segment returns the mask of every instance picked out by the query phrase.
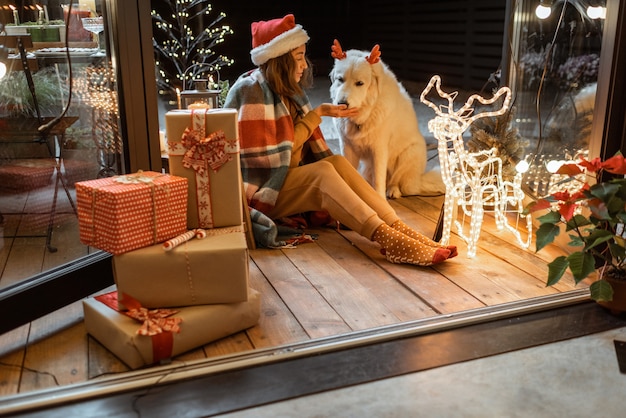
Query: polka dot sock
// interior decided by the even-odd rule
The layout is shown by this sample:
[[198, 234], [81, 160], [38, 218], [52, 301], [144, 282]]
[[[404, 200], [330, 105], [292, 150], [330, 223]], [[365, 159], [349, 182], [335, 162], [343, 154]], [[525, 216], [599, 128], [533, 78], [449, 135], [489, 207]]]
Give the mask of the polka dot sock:
[[412, 264], [422, 266], [427, 266], [440, 263], [446, 260], [450, 256], [450, 251], [445, 248], [433, 247], [419, 242], [383, 223], [373, 234], [372, 240], [380, 244], [382, 248], [381, 252], [386, 256], [387, 260], [393, 263], [401, 263]]
[[402, 221], [402, 220], [398, 220], [391, 225], [392, 228], [414, 239], [423, 244], [438, 248], [444, 248], [450, 251], [450, 256], [447, 258], [452, 258], [458, 255], [457, 247], [453, 245], [443, 245], [435, 241], [416, 231]]

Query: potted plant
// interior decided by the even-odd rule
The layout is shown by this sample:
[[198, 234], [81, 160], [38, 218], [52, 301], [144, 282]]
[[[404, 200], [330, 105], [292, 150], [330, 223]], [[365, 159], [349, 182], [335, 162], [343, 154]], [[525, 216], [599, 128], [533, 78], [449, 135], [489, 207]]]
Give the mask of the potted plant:
[[52, 26], [46, 23], [34, 22], [24, 22], [22, 26], [26, 26], [27, 33], [31, 35], [32, 42], [60, 42], [60, 32], [58, 26]]
[[[0, 80], [0, 117], [34, 117], [37, 115], [33, 97], [28, 85], [26, 75], [21, 71], [12, 71]], [[57, 116], [63, 108], [68, 93], [68, 89], [64, 82], [60, 81], [58, 76], [52, 67], [49, 67], [33, 73], [32, 76], [35, 93], [41, 116]]]
[[[565, 176], [561, 184], [578, 185], [567, 190], [556, 192], [530, 203], [525, 210], [531, 212], [547, 209], [547, 212], [538, 218], [540, 225], [536, 232], [536, 251], [553, 242], [564, 228], [570, 239], [568, 245], [575, 249], [567, 256], [559, 256], [549, 264], [547, 285], [551, 286], [557, 283], [568, 269], [572, 274], [576, 284], [597, 271], [597, 279], [590, 286], [590, 297], [615, 313], [626, 311], [626, 179], [626, 160], [620, 152], [605, 161], [596, 158], [590, 161], [582, 158], [579, 162], [564, 164], [556, 173]], [[594, 184], [588, 182], [589, 174], [596, 178]]]

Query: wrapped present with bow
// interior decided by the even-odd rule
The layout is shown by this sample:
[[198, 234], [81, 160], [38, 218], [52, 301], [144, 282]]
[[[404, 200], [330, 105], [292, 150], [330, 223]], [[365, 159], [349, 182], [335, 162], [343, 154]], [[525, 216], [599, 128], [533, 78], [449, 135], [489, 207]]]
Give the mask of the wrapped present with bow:
[[160, 243], [187, 231], [187, 178], [149, 171], [141, 171], [136, 173], [80, 182], [76, 183], [76, 205], [81, 243], [115, 254], [120, 254], [140, 248]]
[[149, 308], [162, 307], [175, 307], [219, 303], [231, 303], [245, 301], [248, 296], [249, 276], [249, 254], [243, 228], [240, 224], [236, 227], [227, 227], [204, 230], [193, 230], [162, 244], [150, 246], [114, 256], [112, 262], [114, 276], [118, 291], [132, 295], [144, 306]]
[[[149, 309], [144, 307], [133, 297], [117, 291], [107, 293], [83, 300], [84, 318], [86, 331], [132, 369], [165, 361], [175, 356], [219, 339], [236, 333], [256, 325], [260, 316], [260, 294], [249, 288], [249, 295], [246, 302], [227, 304], [200, 305], [175, 309]], [[118, 311], [118, 295], [130, 310], [122, 312]]]
[[233, 109], [197, 109], [193, 110], [176, 110], [166, 113], [165, 118], [170, 173], [187, 178], [189, 182], [188, 199], [188, 229], [224, 227], [240, 225], [243, 221], [241, 181], [237, 119], [237, 112]]
[[130, 174], [86, 181], [76, 183], [76, 197], [80, 239], [82, 243], [115, 254], [119, 254], [163, 242], [187, 231], [186, 223], [187, 217], [187, 178], [148, 171]]

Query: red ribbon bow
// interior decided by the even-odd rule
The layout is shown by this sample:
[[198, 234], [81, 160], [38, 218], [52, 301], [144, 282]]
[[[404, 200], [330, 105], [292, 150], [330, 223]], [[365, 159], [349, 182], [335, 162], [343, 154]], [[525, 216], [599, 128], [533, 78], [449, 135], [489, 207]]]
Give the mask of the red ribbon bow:
[[215, 173], [224, 164], [229, 161], [231, 157], [225, 152], [225, 134], [221, 130], [211, 133], [207, 137], [203, 137], [200, 131], [187, 128], [184, 132], [181, 138], [181, 143], [187, 150], [183, 157], [183, 166], [186, 168], [192, 168], [200, 175], [204, 175], [208, 165]]
[[[180, 333], [180, 329], [179, 325], [182, 321], [182, 318], [170, 318], [169, 316], [179, 311], [168, 309], [160, 309], [150, 310], [143, 308], [137, 300], [126, 294], [122, 294], [121, 301], [130, 311], [121, 312], [134, 319], [142, 322], [141, 327], [135, 332], [139, 335], [151, 337], [152, 345], [152, 362], [154, 363], [171, 357], [173, 350], [173, 337], [172, 332]], [[117, 301], [118, 295], [116, 291], [96, 296], [95, 299], [118, 312], [118, 305]]]
[[168, 309], [154, 309], [150, 310], [144, 307], [135, 299], [126, 294], [122, 294], [121, 302], [128, 308], [128, 312], [123, 312], [128, 316], [143, 323], [137, 331], [137, 335], [152, 336], [166, 332], [171, 332], [180, 333], [180, 325], [183, 318], [169, 317], [179, 311]]

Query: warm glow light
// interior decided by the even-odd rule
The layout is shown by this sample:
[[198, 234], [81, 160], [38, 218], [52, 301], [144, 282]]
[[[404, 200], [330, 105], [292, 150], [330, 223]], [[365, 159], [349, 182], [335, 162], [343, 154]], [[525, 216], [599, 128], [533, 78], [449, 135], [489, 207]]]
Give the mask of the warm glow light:
[[563, 165], [564, 161], [563, 161], [552, 160], [547, 163], [546, 164], [546, 170], [551, 173], [556, 173], [557, 170]]
[[[428, 127], [438, 141], [438, 152], [442, 176], [446, 189], [441, 244], [447, 244], [450, 238], [451, 228], [456, 207], [463, 216], [463, 222], [454, 220], [458, 235], [468, 244], [468, 257], [475, 256], [485, 210], [493, 212], [497, 230], [505, 229], [514, 234], [520, 246], [529, 248], [532, 238], [532, 216], [523, 214], [523, 201], [525, 196], [521, 188], [522, 172], [518, 171], [513, 180], [509, 181], [502, 178], [502, 159], [497, 156], [496, 148], [475, 152], [468, 152], [465, 147], [463, 134], [477, 118], [501, 116], [509, 109], [512, 94], [508, 87], [501, 87], [491, 99], [485, 99], [479, 95], [472, 95], [460, 109], [454, 110], [453, 101], [458, 96], [457, 92], [449, 94], [441, 90], [441, 78], [435, 74], [420, 96], [420, 101], [435, 110], [436, 117], [428, 122]], [[491, 105], [504, 96], [502, 109], [474, 114], [473, 102], [477, 101], [484, 105]], [[448, 105], [438, 106], [426, 98], [434, 86], [440, 98], [448, 100]], [[523, 217], [526, 221], [526, 239], [523, 239], [518, 229], [519, 222]], [[516, 225], [510, 225], [508, 215], [512, 213], [517, 217]], [[466, 217], [470, 218], [469, 233], [463, 231]]]
[[546, 19], [550, 16], [551, 12], [551, 8], [542, 4], [539, 4], [536, 9], [535, 12], [536, 16], [540, 19]]
[[601, 6], [589, 6], [587, 9], [587, 14], [590, 19], [606, 19], [606, 8]]
[[525, 159], [516, 164], [515, 168], [517, 172], [522, 174], [526, 173], [529, 169], [530, 168], [530, 164]]

